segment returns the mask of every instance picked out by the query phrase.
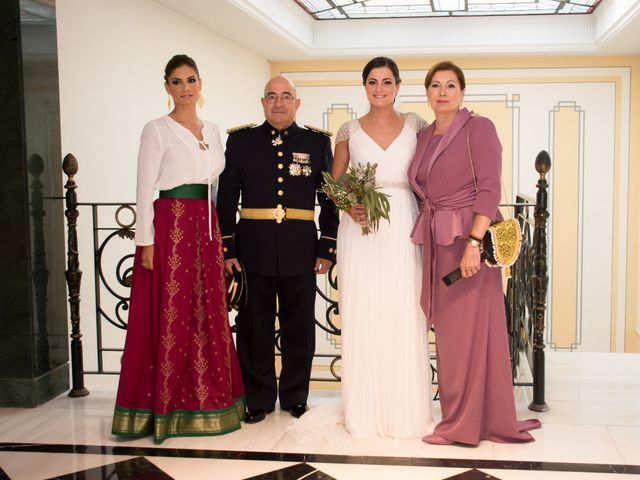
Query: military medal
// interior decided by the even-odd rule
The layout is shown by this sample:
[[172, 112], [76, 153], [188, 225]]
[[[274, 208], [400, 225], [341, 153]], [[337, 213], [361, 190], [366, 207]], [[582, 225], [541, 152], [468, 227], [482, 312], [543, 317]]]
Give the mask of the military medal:
[[291, 163], [289, 166], [289, 172], [291, 176], [300, 176], [302, 171], [300, 165], [296, 163]]
[[279, 133], [272, 141], [272, 145], [276, 147], [282, 145], [283, 143], [283, 142]]
[[289, 172], [291, 176], [310, 176], [312, 172], [310, 159], [311, 155], [309, 153], [305, 153], [293, 152], [292, 157], [293, 163], [289, 167]]

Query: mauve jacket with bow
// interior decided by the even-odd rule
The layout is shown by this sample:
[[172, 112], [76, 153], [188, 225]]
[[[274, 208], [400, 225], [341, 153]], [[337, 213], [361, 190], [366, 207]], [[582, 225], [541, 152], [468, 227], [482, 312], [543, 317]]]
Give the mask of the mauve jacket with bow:
[[[433, 325], [432, 310], [433, 281], [440, 281], [434, 278], [435, 264], [435, 245], [452, 245], [457, 238], [467, 239], [476, 213], [487, 216], [492, 222], [503, 219], [498, 208], [500, 197], [501, 159], [502, 148], [493, 123], [488, 119], [474, 114], [463, 107], [457, 115], [439, 143], [431, 158], [424, 158], [427, 146], [435, 128], [435, 122], [419, 134], [416, 152], [408, 170], [408, 178], [418, 200], [420, 212], [411, 235], [413, 242], [424, 246], [423, 257], [424, 267], [421, 300], [421, 305], [428, 319], [429, 328]], [[416, 178], [424, 175], [423, 169], [427, 169], [427, 184], [426, 193]], [[474, 182], [474, 170], [477, 186]]]

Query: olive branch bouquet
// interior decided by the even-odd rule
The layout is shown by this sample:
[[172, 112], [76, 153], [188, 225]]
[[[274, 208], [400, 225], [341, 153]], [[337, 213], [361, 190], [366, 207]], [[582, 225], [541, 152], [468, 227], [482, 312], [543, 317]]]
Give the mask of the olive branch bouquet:
[[389, 221], [390, 204], [388, 199], [389, 195], [378, 191], [375, 185], [375, 179], [377, 164], [366, 163], [365, 165], [359, 165], [355, 168], [349, 167], [347, 172], [335, 181], [329, 172], [322, 172], [324, 181], [320, 190], [326, 194], [335, 204], [339, 210], [347, 210], [359, 204], [363, 205], [366, 220], [366, 224], [362, 226], [362, 235], [367, 235], [378, 230], [380, 219], [384, 218]]

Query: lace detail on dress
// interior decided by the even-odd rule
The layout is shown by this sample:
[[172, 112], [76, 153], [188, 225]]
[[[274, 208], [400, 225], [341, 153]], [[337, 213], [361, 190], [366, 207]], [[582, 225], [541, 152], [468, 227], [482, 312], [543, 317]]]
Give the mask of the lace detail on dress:
[[424, 129], [428, 127], [429, 123], [419, 115], [413, 112], [404, 113], [405, 117], [405, 121], [417, 132], [419, 132]]
[[349, 139], [360, 127], [360, 125], [357, 119], [352, 120], [342, 124], [337, 133], [335, 142], [336, 144]]

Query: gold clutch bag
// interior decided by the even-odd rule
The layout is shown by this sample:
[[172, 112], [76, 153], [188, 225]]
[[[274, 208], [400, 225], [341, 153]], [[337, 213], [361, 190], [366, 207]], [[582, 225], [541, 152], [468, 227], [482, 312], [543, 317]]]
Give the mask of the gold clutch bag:
[[[505, 220], [491, 224], [488, 229], [483, 239], [483, 246], [484, 248], [482, 258], [486, 264], [492, 267], [498, 267], [509, 269], [516, 261], [520, 253], [522, 246], [522, 235], [518, 221], [514, 218], [510, 218]], [[510, 272], [507, 270], [504, 272], [508, 276]]]
[[[491, 224], [484, 235], [482, 245], [481, 258], [488, 266], [498, 268], [503, 268], [506, 276], [510, 277], [510, 267], [514, 264], [518, 257], [522, 248], [522, 235], [519, 223], [515, 218], [510, 218], [505, 220]], [[462, 277], [460, 268], [457, 268], [442, 278], [443, 282], [448, 286], [458, 281]]]

